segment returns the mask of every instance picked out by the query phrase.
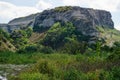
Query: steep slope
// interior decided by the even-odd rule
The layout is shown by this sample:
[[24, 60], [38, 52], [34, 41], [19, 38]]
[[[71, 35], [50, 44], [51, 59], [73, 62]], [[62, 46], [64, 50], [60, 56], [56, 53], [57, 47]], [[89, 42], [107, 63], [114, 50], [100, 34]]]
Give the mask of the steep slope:
[[[44, 11], [37, 16], [36, 17], [34, 23], [33, 31], [34, 30], [36, 32], [40, 33], [45, 31], [49, 31], [53, 25], [57, 23], [58, 22], [60, 22], [60, 25], [65, 27], [65, 24], [70, 22], [71, 23], [72, 23], [75, 28], [75, 32], [76, 32], [79, 33], [80, 36], [84, 36], [80, 38], [86, 38], [86, 41], [89, 43], [93, 43], [97, 40], [102, 40], [106, 41], [106, 44], [111, 44], [116, 41], [120, 41], [119, 37], [117, 40], [116, 38], [112, 39], [111, 37], [105, 38], [106, 37], [106, 33], [101, 33], [102, 32], [97, 29], [100, 28], [98, 29], [103, 29], [107, 30], [105, 32], [108, 30], [115, 31], [117, 31], [114, 28], [114, 24], [111, 18], [112, 17], [110, 12], [102, 10], [97, 10], [89, 8], [83, 8], [74, 6], [74, 7], [69, 6], [66, 6], [62, 7], [56, 7], [55, 9], [47, 10]], [[115, 34], [114, 35], [114, 36], [118, 37], [120, 36]], [[108, 31], [107, 36], [109, 36], [109, 32]], [[76, 35], [76, 33], [73, 35], [79, 36], [78, 35], [78, 34]], [[119, 31], [115, 32], [119, 34]], [[46, 43], [49, 42], [48, 40]], [[48, 34], [49, 36], [49, 33]]]
[[38, 42], [45, 37], [45, 33], [44, 32], [42, 33], [32, 33], [31, 37], [29, 39], [31, 43], [35, 43]]
[[8, 34], [0, 29], [0, 51], [8, 50], [13, 51], [17, 50], [16, 49], [12, 43], [11, 44], [9, 37], [8, 39]]
[[66, 7], [58, 7], [54, 9], [48, 10], [46, 10], [39, 14], [36, 18], [34, 24], [34, 31], [41, 31], [41, 29], [43, 29], [50, 28], [54, 23], [59, 22], [63, 23], [65, 22], [69, 22], [73, 23], [73, 24], [76, 28], [78, 30], [84, 34], [84, 35], [97, 36], [98, 34], [97, 29], [96, 31], [96, 26], [109, 28], [114, 29], [114, 24], [111, 18], [111, 16], [110, 12], [102, 10], [96, 10], [89, 8], [74, 7], [68, 6], [64, 6]]
[[115, 29], [105, 28], [97, 27], [97, 29], [99, 32], [99, 37], [103, 39], [104, 41], [105, 39], [106, 44], [110, 46], [112, 46], [114, 42], [119, 42], [120, 40], [120, 31], [119, 31]]
[[[47, 36], [48, 37], [49, 37], [47, 42], [45, 43], [49, 42], [50, 38], [54, 44], [54, 37], [59, 38], [57, 37], [59, 36], [62, 36], [62, 39], [59, 37], [62, 41], [64, 39], [70, 37], [69, 38], [73, 37], [72, 35], [76, 36], [78, 40], [79, 38], [84, 40], [82, 41], [86, 41], [89, 43], [93, 43], [97, 40], [101, 39], [105, 41], [106, 41], [107, 44], [111, 44], [116, 41], [120, 41], [119, 35], [119, 31], [115, 30], [114, 28], [114, 24], [111, 18], [112, 17], [110, 12], [103, 10], [98, 10], [90, 8], [85, 8], [74, 6], [65, 6], [61, 7], [57, 7], [53, 9], [42, 11], [44, 12], [39, 13], [24, 17], [18, 18], [15, 19], [11, 21], [7, 24], [1, 24], [1, 28], [9, 32], [15, 31], [13, 30], [18, 30], [22, 28], [30, 26], [32, 27], [34, 32], [29, 39], [31, 41], [29, 42], [35, 43], [40, 41], [41, 40], [45, 40]], [[69, 34], [69, 31], [71, 31], [69, 29], [70, 27], [68, 26], [71, 26], [72, 29], [75, 28], [72, 33], [74, 34]], [[59, 23], [58, 26], [53, 27], [58, 23]], [[110, 32], [112, 35], [112, 37], [107, 37], [110, 36]], [[68, 32], [67, 34], [67, 37], [65, 33]], [[68, 31], [64, 32], [66, 31], [64, 30], [68, 30]], [[103, 31], [103, 32], [101, 31], [102, 29]], [[59, 34], [57, 36], [56, 34]], [[60, 43], [59, 41], [58, 43]], [[61, 44], [63, 44], [62, 42]], [[64, 38], [63, 37], [64, 35]]]
[[0, 27], [6, 31], [9, 32], [11, 32], [15, 30], [19, 30], [21, 28], [26, 27], [30, 27], [28, 26], [33, 27], [33, 23], [35, 18], [39, 13], [35, 13], [37, 14], [34, 14], [24, 17], [17, 18], [12, 20], [7, 24], [0, 24]]

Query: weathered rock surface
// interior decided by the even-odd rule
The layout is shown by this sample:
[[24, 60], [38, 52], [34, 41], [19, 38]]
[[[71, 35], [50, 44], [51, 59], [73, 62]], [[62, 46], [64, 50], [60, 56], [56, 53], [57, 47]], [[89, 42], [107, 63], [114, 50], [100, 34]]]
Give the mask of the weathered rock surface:
[[111, 16], [110, 12], [102, 10], [97, 10], [89, 8], [83, 8], [75, 6], [76, 7], [65, 6], [67, 7], [59, 7], [54, 9], [48, 10], [46, 10], [40, 13], [35, 14], [25, 17], [17, 18], [11, 21], [7, 24], [4, 24], [0, 25], [1, 27], [2, 28], [7, 31], [10, 32], [16, 29], [20, 29], [22, 27], [26, 27], [30, 26], [35, 28], [37, 26], [42, 26], [46, 28], [48, 28], [52, 26], [55, 22], [72, 22], [75, 27], [84, 34], [86, 35], [90, 35], [93, 36], [98, 34], [96, 29], [95, 28], [96, 26], [103, 27], [107, 27], [113, 29], [114, 29], [114, 24], [111, 18]]
[[14, 30], [17, 30], [23, 27], [28, 27], [29, 26], [33, 27], [33, 23], [35, 18], [38, 14], [37, 12], [36, 14], [34, 14], [24, 17], [17, 18], [12, 20], [7, 24], [0, 24], [0, 28], [4, 29], [5, 31], [10, 32]]
[[114, 28], [114, 24], [111, 18], [111, 16], [110, 12], [102, 10], [96, 10], [89, 8], [73, 7], [67, 6], [69, 7], [59, 7], [54, 9], [48, 10], [46, 10], [39, 14], [36, 18], [34, 23], [34, 27], [39, 26], [47, 27], [51, 27], [55, 22], [72, 22], [75, 27], [84, 34], [86, 35], [90, 35], [92, 36], [97, 35], [97, 32], [95, 28], [97, 26], [103, 27], [107, 27], [112, 29]]
[[1, 28], [6, 31], [8, 32], [9, 29], [7, 28], [9, 28], [7, 24], [0, 24], [0, 28]]

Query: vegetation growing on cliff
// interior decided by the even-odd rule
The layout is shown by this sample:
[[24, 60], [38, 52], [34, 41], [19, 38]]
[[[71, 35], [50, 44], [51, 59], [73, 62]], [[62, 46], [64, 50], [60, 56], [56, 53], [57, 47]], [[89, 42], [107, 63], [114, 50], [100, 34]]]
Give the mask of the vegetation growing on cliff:
[[72, 9], [72, 7], [70, 6], [67, 6], [63, 7], [56, 7], [54, 10], [57, 12], [64, 12]]

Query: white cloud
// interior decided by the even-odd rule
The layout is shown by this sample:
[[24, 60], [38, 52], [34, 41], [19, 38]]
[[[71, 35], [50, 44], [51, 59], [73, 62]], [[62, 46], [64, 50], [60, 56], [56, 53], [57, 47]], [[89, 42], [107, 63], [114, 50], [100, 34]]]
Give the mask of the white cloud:
[[107, 10], [112, 12], [113, 11], [117, 11], [117, 6], [119, 5], [120, 1], [120, 0], [63, 0], [63, 3], [66, 5], [70, 5], [74, 6], [72, 5], [84, 7], [89, 7], [97, 9], [102, 9]]
[[40, 11], [34, 7], [28, 7], [24, 6], [26, 7], [22, 6], [17, 6], [7, 2], [4, 2], [0, 1], [0, 23], [5, 21], [6, 19], [8, 23], [8, 20], [12, 20], [11, 19], [23, 16], [25, 16], [35, 13]]
[[79, 2], [81, 1], [77, 0], [63, 0], [63, 4], [68, 5], [74, 6], [79, 5]]
[[120, 23], [116, 25], [118, 26], [114, 27], [118, 30], [120, 30]]
[[51, 3], [50, 5], [50, 3], [45, 1], [46, 0], [38, 0], [40, 1], [36, 4], [36, 8], [37, 8], [41, 11], [46, 10], [44, 9], [52, 8], [53, 7]]
[[100, 9], [104, 9], [112, 12], [117, 11], [117, 7], [119, 4], [120, 0], [103, 0], [105, 1], [101, 0], [93, 0], [89, 1], [89, 7], [91, 7]]

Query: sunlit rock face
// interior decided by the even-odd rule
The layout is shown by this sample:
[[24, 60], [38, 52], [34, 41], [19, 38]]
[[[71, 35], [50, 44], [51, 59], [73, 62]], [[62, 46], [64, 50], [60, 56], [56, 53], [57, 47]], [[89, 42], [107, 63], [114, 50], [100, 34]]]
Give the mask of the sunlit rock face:
[[9, 32], [11, 32], [15, 30], [18, 30], [24, 27], [33, 27], [33, 23], [35, 18], [38, 14], [37, 12], [36, 14], [34, 14], [24, 17], [16, 18], [12, 20], [7, 24], [0, 24], [0, 28], [1, 28], [6, 31]]
[[50, 10], [46, 10], [40, 13], [30, 15], [25, 17], [17, 18], [12, 20], [7, 24], [1, 24], [0, 27], [9, 32], [12, 32], [13, 30], [17, 30], [23, 27], [29, 27], [29, 26], [33, 27], [33, 28], [38, 26], [42, 26], [46, 28], [47, 28], [51, 27], [54, 23], [59, 22], [63, 23], [64, 22], [72, 22], [74, 26], [75, 26], [77, 30], [81, 31], [83, 34], [88, 35], [93, 35], [93, 36], [98, 34], [96, 29], [94, 28], [97, 26], [101, 27], [105, 27], [109, 28], [114, 29], [114, 24], [111, 18], [111, 16], [110, 12], [102, 10], [97, 10], [89, 8], [83, 8], [75, 6], [74, 7], [70, 6], [64, 6], [62, 7], [58, 7]]
[[97, 30], [94, 28], [97, 26], [101, 27], [105, 27], [109, 28], [114, 29], [114, 24], [111, 18], [111, 16], [110, 12], [102, 10], [97, 10], [89, 8], [85, 8], [77, 7], [66, 6], [64, 7], [58, 7], [54, 9], [48, 10], [46, 10], [39, 14], [35, 19], [34, 23], [34, 27], [39, 26], [48, 27], [48, 28], [52, 26], [55, 22], [72, 22], [75, 27], [84, 34], [87, 35], [97, 35]]

